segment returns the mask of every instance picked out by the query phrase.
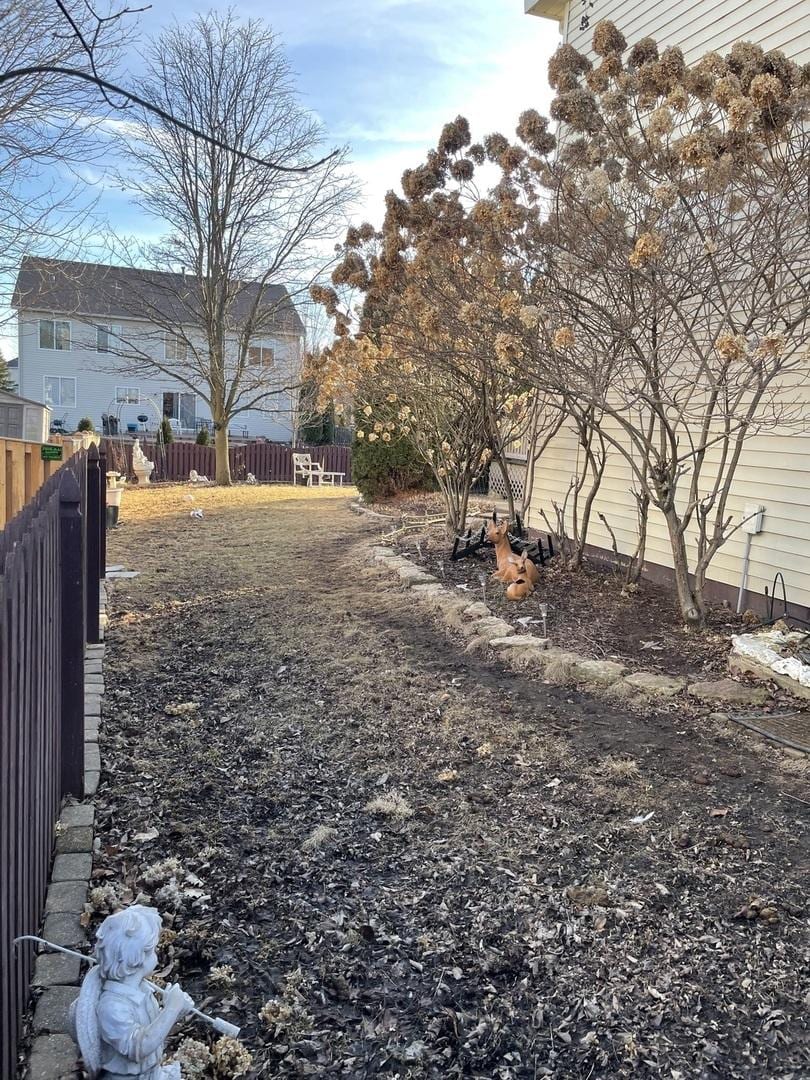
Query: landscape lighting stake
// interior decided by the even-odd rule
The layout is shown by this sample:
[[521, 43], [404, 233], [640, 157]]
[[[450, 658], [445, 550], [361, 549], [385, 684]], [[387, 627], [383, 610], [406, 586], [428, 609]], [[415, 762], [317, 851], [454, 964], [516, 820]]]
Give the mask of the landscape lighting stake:
[[480, 576], [480, 582], [482, 587], [483, 595], [483, 600], [485, 604], [487, 600], [487, 578], [486, 574], [481, 573]]
[[547, 603], [544, 602], [539, 604], [539, 611], [543, 625], [543, 638], [547, 637], [547, 625], [548, 607]]

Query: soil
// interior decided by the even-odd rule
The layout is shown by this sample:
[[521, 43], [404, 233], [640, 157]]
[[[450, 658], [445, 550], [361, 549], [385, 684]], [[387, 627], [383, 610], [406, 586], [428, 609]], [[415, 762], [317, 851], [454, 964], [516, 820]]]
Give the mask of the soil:
[[[107, 655], [95, 878], [122, 902], [153, 898], [171, 929], [162, 947], [162, 977], [181, 982], [202, 1009], [239, 1024], [253, 1059], [249, 1077], [574, 1078], [652, 1077], [793, 1078], [810, 1075], [806, 957], [810, 938], [807, 764], [706, 720], [616, 711], [584, 695], [523, 678], [457, 646], [386, 573], [370, 567], [364, 550], [377, 529], [349, 511], [345, 492], [269, 488], [197, 491], [203, 520], [190, 520], [186, 489], [129, 492], [108, 556], [141, 576], [114, 583]], [[188, 1022], [181, 1033], [211, 1044], [211, 1030]]]
[[[393, 515], [392, 525], [408, 524], [407, 532], [394, 540], [394, 547], [443, 581], [483, 598], [482, 578], [486, 583], [486, 601], [494, 613], [514, 623], [517, 618], [537, 620], [527, 624], [535, 634], [542, 631], [539, 604], [548, 605], [547, 627], [554, 644], [596, 659], [620, 660], [630, 669], [674, 675], [691, 674], [697, 679], [726, 676], [731, 635], [751, 629], [741, 616], [720, 605], [709, 605], [706, 630], [698, 632], [685, 629], [673, 590], [646, 580], [628, 595], [623, 594], [623, 573], [603, 561], [587, 560], [582, 571], [569, 571], [557, 557], [547, 561], [541, 570], [541, 582], [530, 596], [518, 604], [505, 598], [505, 585], [488, 579], [495, 568], [494, 549], [488, 545], [472, 555], [454, 562], [449, 558], [452, 545], [447, 539], [442, 525], [418, 528], [419, 516], [434, 520], [441, 508], [432, 496], [413, 496], [373, 507]], [[481, 516], [468, 519], [474, 535], [491, 512], [491, 504], [474, 507]]]

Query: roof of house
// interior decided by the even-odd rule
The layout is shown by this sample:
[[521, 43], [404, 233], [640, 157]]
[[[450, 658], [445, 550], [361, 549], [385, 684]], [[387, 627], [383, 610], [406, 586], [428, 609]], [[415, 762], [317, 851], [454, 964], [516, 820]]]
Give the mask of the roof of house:
[[19, 402], [21, 403], [35, 405], [42, 408], [50, 408], [46, 403], [22, 396], [11, 391], [5, 390], [0, 390], [0, 400], [7, 403], [9, 400], [13, 403]]
[[[199, 323], [200, 301], [197, 278], [189, 274], [24, 256], [15, 285], [12, 304], [15, 308], [69, 315], [117, 318], [143, 318], [151, 321], [162, 320], [173, 322], [179, 326]], [[298, 334], [305, 332], [303, 325], [284, 285], [267, 284], [261, 293], [261, 305], [273, 316], [266, 328]], [[258, 282], [238, 282], [230, 308], [230, 321], [237, 326], [249, 313], [262, 287]]]

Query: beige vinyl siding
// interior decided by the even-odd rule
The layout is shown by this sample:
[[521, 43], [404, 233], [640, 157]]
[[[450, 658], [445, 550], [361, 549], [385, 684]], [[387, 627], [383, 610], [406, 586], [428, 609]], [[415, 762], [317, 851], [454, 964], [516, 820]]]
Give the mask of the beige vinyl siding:
[[[569, 6], [565, 26], [566, 40], [585, 53], [589, 53], [593, 31], [600, 19], [609, 19], [616, 24], [631, 44], [646, 36], [653, 36], [661, 45], [676, 45], [683, 49], [687, 62], [691, 62], [707, 51], [726, 51], [736, 40], [753, 40], [767, 50], [780, 49], [799, 63], [810, 62], [810, 0], [746, 0], [742, 3], [726, 0], [714, 4], [705, 2], [676, 4], [669, 0], [651, 0], [645, 3], [638, 0], [596, 0], [592, 9], [575, 0]], [[589, 14], [590, 26], [582, 32], [579, 28], [583, 14]]]
[[[748, 589], [762, 595], [766, 586], [770, 587], [777, 570], [784, 573], [789, 601], [810, 608], [810, 434], [780, 435], [765, 434], [753, 437], [747, 444], [737, 471], [728, 511], [739, 522], [746, 502], [765, 506], [764, 531], [752, 539]], [[626, 458], [611, 449], [590, 529], [589, 542], [599, 548], [611, 549], [610, 535], [596, 514], [601, 511], [613, 529], [620, 554], [631, 554], [637, 543], [635, 501], [631, 495], [632, 473]], [[561, 504], [577, 462], [577, 441], [571, 430], [564, 430], [552, 443], [536, 467], [532, 502], [527, 523], [542, 532], [546, 529], [541, 510], [554, 522], [552, 500]], [[745, 535], [739, 530], [716, 555], [709, 569], [709, 579], [736, 588], [740, 583]], [[660, 512], [651, 507], [645, 561], [662, 566], [673, 566], [666, 527]], [[695, 560], [694, 530], [689, 535], [690, 560]], [[717, 459], [715, 450], [707, 460]]]

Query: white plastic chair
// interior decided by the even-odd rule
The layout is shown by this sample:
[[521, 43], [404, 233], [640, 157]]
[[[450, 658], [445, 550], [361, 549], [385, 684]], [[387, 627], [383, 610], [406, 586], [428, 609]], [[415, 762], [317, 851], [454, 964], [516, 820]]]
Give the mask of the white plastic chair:
[[307, 486], [313, 486], [313, 482], [316, 478], [319, 486], [325, 484], [334, 486], [336, 477], [341, 487], [346, 473], [324, 470], [322, 464], [312, 461], [311, 455], [293, 453], [294, 471], [294, 484], [299, 476], [305, 477]]

